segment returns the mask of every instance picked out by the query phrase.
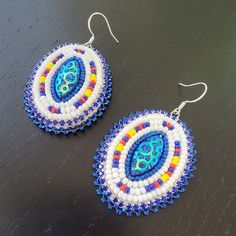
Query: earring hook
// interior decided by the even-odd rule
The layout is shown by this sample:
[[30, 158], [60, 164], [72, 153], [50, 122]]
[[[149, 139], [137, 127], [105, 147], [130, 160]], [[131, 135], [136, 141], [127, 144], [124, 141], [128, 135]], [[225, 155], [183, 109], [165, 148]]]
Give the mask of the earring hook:
[[179, 118], [181, 110], [182, 110], [184, 106], [188, 103], [194, 103], [202, 99], [205, 95], [208, 89], [208, 87], [206, 83], [202, 82], [196, 82], [198, 83], [188, 84], [188, 85], [181, 83], [179, 83], [179, 86], [188, 87], [190, 87], [198, 85], [203, 85], [204, 87], [204, 92], [197, 98], [193, 100], [186, 100], [182, 102], [179, 106], [180, 107], [175, 108], [171, 113], [171, 115], [173, 115], [177, 117], [178, 118]]
[[87, 42], [83, 45], [90, 46], [91, 46], [91, 45], [95, 38], [94, 34], [91, 28], [91, 21], [93, 16], [98, 15], [102, 16], [106, 22], [108, 28], [111, 35], [116, 42], [119, 43], [118, 39], [116, 37], [113, 33], [112, 31], [109, 23], [108, 20], [105, 15], [99, 12], [93, 12], [95, 13], [91, 14], [88, 20], [88, 28], [92, 36], [91, 37], [88, 42]]

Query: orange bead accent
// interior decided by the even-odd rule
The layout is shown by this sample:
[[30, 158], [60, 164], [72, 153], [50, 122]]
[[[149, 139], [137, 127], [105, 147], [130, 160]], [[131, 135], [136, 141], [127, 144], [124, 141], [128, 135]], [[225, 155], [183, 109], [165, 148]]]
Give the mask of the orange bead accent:
[[154, 181], [153, 183], [156, 188], [157, 188], [161, 185], [156, 181]]
[[120, 143], [122, 143], [124, 145], [127, 143], [123, 140], [121, 140]]
[[175, 169], [176, 167], [176, 165], [174, 164], [170, 164], [170, 167]]
[[90, 90], [93, 91], [93, 87], [89, 86], [90, 87], [86, 88]]
[[113, 159], [119, 160], [120, 159], [120, 155], [115, 155], [114, 154]]
[[51, 109], [52, 114], [53, 113], [56, 113], [57, 109], [55, 107]]
[[86, 101], [87, 100], [83, 97], [80, 99], [82, 103], [85, 103]]
[[143, 129], [143, 125], [141, 124], [138, 125], [139, 130], [142, 130]]
[[122, 191], [126, 191], [124, 190], [128, 187], [127, 186], [123, 184], [120, 188]]

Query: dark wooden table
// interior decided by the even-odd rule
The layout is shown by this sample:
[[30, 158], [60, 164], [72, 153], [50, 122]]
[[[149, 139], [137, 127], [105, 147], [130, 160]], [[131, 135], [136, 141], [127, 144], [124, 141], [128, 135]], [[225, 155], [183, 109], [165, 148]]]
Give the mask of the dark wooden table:
[[[143, 1], [111, 0], [94, 1], [88, 0], [53, 0], [49, 1], [29, 0], [0, 0], [0, 89], [0, 204], [0, 235], [32, 236], [47, 235], [168, 235], [204, 235], [236, 235], [236, 179], [235, 175], [236, 161], [236, 108], [236, 0], [147, 0]], [[95, 151], [103, 137], [115, 121], [131, 112], [148, 108], [160, 108], [170, 111], [184, 99], [197, 97], [202, 91], [201, 87], [179, 90], [177, 84], [181, 81], [187, 83], [205, 81], [209, 87], [209, 91], [204, 99], [197, 103], [186, 106], [181, 115], [182, 120], [186, 121], [193, 131], [197, 145], [198, 155], [197, 170], [186, 191], [175, 204], [156, 214], [152, 214], [147, 217], [132, 217], [118, 216], [101, 203], [93, 185], [92, 167]], [[113, 29], [120, 41], [118, 47], [111, 38], [102, 18], [93, 19], [92, 26], [96, 35], [95, 46], [102, 51], [112, 68], [114, 86], [112, 102], [104, 117], [84, 133], [67, 137], [59, 137], [48, 134], [37, 128], [27, 117], [23, 107], [23, 88], [33, 66], [45, 52], [64, 42], [86, 42], [90, 36], [87, 27], [87, 19], [93, 11], [102, 11], [109, 19]]]

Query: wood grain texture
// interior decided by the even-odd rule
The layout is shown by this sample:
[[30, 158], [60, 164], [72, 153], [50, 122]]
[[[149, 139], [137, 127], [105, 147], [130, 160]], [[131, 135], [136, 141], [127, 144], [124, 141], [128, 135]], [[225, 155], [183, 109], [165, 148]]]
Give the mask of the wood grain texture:
[[[236, 0], [147, 0], [143, 1], [111, 0], [40, 0], [0, 0], [0, 128], [0, 235], [28, 236], [47, 235], [148, 235], [209, 236], [236, 235], [236, 179], [235, 175], [236, 161], [236, 128], [235, 124], [236, 114], [235, 104], [236, 80]], [[178, 81], [189, 83], [204, 80], [210, 88], [206, 97], [198, 103], [186, 106], [181, 117], [193, 131], [198, 152], [197, 170], [186, 191], [174, 205], [148, 217], [130, 218], [118, 216], [101, 203], [93, 186], [92, 167], [94, 154], [99, 143], [117, 119], [132, 112], [146, 108], [159, 108], [172, 111], [184, 98], [195, 98], [201, 92], [201, 88], [191, 88], [180, 91], [177, 86]], [[36, 62], [50, 49], [64, 42], [86, 42], [90, 36], [87, 27], [87, 19], [93, 11], [101, 11], [109, 18], [114, 32], [121, 42], [118, 47], [110, 37], [104, 21], [98, 17], [91, 22], [96, 36], [94, 45], [102, 51], [112, 68], [114, 86], [112, 102], [103, 119], [83, 134], [60, 137], [49, 135], [36, 127], [27, 117], [23, 109], [23, 88], [30, 72]]]

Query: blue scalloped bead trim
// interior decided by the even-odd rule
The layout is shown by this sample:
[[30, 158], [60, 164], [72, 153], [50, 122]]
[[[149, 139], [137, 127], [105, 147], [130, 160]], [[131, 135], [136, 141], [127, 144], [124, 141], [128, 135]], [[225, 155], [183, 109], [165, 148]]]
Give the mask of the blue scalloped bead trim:
[[[113, 209], [118, 214], [132, 215], [139, 216], [142, 214], [147, 215], [151, 212], [158, 212], [160, 209], [173, 204], [175, 199], [180, 198], [181, 193], [185, 192], [185, 188], [188, 184], [188, 180], [193, 177], [192, 173], [196, 168], [194, 164], [196, 161], [193, 138], [185, 123], [168, 113], [161, 110], [143, 110], [145, 111], [133, 113], [129, 116], [119, 120], [104, 138], [100, 145], [94, 158], [95, 162], [93, 165], [95, 171], [93, 175], [95, 178], [94, 184], [97, 188], [96, 193], [101, 196], [102, 203], [106, 203], [109, 209]], [[158, 163], [153, 164], [152, 168], [144, 170], [147, 172], [139, 178], [134, 178], [127, 173], [132, 161], [132, 155], [143, 142], [145, 147], [147, 141], [147, 137], [152, 136], [154, 131], [164, 136], [163, 151], [160, 156]], [[151, 145], [152, 151], [155, 151], [153, 147]], [[140, 158], [143, 158], [141, 154]]]

